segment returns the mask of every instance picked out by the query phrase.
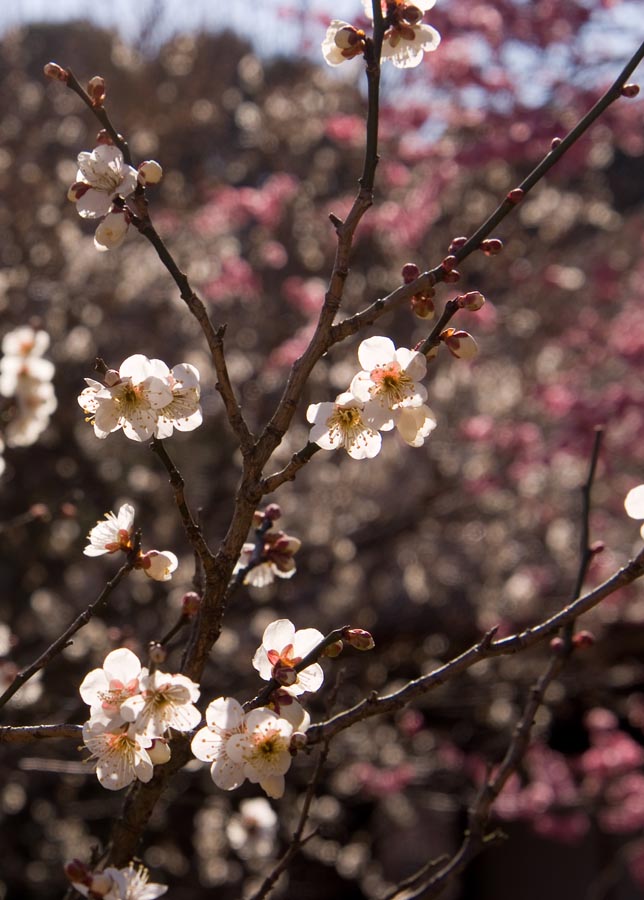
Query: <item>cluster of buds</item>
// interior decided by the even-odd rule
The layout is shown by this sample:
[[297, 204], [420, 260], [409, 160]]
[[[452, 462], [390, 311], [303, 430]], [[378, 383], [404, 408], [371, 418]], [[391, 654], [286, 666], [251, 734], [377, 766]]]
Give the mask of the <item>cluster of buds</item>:
[[[435, 314], [435, 309], [434, 302], [435, 292], [431, 286], [412, 296], [410, 303], [412, 312], [419, 318], [424, 319], [432, 319]], [[409, 284], [416, 280], [421, 274], [418, 266], [414, 263], [407, 263], [402, 268], [401, 273], [404, 284]]]
[[234, 575], [244, 573], [243, 583], [260, 588], [271, 584], [277, 578], [290, 578], [295, 574], [296, 568], [294, 556], [301, 547], [301, 542], [298, 538], [291, 536], [280, 530], [272, 530], [273, 523], [282, 516], [281, 510], [278, 504], [272, 503], [263, 510], [256, 510], [253, 519], [253, 525], [255, 529], [255, 541], [245, 543], [242, 548], [242, 552], [234, 570]]

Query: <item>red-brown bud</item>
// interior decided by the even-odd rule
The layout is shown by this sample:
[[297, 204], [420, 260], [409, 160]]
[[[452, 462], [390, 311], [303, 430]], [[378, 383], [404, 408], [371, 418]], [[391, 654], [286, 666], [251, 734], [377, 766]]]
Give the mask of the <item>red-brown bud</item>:
[[191, 591], [184, 594], [181, 601], [182, 614], [188, 618], [193, 618], [197, 613], [201, 604], [201, 598], [199, 594], [193, 591]]
[[360, 651], [367, 651], [372, 649], [376, 646], [372, 636], [368, 631], [358, 628], [346, 628], [343, 633], [343, 640], [351, 646]]
[[94, 107], [102, 107], [105, 99], [105, 81], [103, 77], [99, 76], [94, 76], [89, 80], [87, 87], [87, 92], [91, 100]]
[[631, 99], [635, 97], [639, 94], [640, 88], [638, 84], [632, 83], [628, 83], [623, 86], [621, 90], [621, 94], [623, 97]]
[[264, 514], [269, 520], [273, 522], [279, 519], [282, 515], [282, 511], [280, 506], [276, 503], [270, 503], [264, 511]]
[[64, 83], [68, 82], [69, 73], [55, 62], [48, 62], [43, 68], [44, 75], [53, 80], [57, 80]]
[[565, 648], [565, 643], [562, 638], [557, 636], [551, 639], [550, 643], [550, 647], [553, 652], [557, 654], [561, 654]]
[[165, 648], [159, 643], [152, 640], [149, 644], [148, 649], [149, 659], [152, 664], [156, 665], [160, 665], [165, 662], [167, 655]]
[[447, 272], [449, 272], [453, 270], [457, 264], [457, 258], [453, 255], [449, 255], [443, 259], [441, 263], [442, 268]]
[[289, 747], [289, 752], [293, 755], [306, 747], [308, 740], [305, 733], [295, 731], [291, 736]]
[[456, 298], [460, 308], [470, 311], [479, 311], [485, 303], [485, 298], [479, 291], [471, 291]]
[[461, 276], [459, 271], [455, 269], [450, 270], [452, 271], [446, 271], [443, 280], [446, 283], [456, 283], [460, 280]]
[[520, 203], [523, 199], [525, 195], [525, 191], [520, 188], [515, 188], [508, 193], [506, 199], [511, 203], [516, 204]]
[[591, 544], [589, 548], [590, 553], [594, 555], [601, 553], [605, 549], [605, 545], [603, 541], [599, 540]]
[[430, 292], [419, 293], [413, 296], [410, 303], [412, 310], [416, 316], [422, 319], [429, 319], [434, 317], [435, 311], [433, 300], [434, 292]]
[[102, 129], [97, 133], [95, 141], [96, 145], [113, 145], [113, 142], [112, 138], [106, 129]]
[[448, 253], [452, 254], [456, 251], [464, 246], [467, 242], [468, 238], [464, 236], [459, 236], [452, 239], [448, 249]]
[[587, 630], [582, 630], [574, 635], [572, 641], [573, 646], [577, 649], [585, 649], [594, 645], [596, 640], [594, 634]]
[[497, 255], [503, 251], [503, 243], [500, 239], [494, 238], [492, 239], [487, 239], [481, 242], [480, 249], [488, 256], [492, 256]]
[[84, 863], [78, 859], [74, 859], [65, 864], [64, 869], [66, 876], [70, 882], [80, 884], [87, 885], [91, 884], [92, 878], [92, 870]]
[[406, 263], [402, 268], [401, 273], [404, 283], [408, 284], [412, 282], [418, 278], [420, 274], [420, 270], [418, 266], [414, 263]]

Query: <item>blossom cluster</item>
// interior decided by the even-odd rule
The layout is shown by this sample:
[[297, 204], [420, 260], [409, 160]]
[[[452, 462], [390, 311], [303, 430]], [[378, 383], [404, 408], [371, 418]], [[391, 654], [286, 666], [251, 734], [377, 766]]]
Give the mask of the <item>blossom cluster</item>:
[[295, 574], [296, 566], [294, 556], [301, 547], [301, 542], [298, 538], [272, 528], [273, 522], [282, 515], [278, 504], [271, 504], [264, 510], [256, 510], [253, 522], [255, 529], [255, 543], [245, 542], [234, 570], [233, 575], [244, 574], [243, 583], [260, 588], [272, 584], [276, 577], [286, 579], [290, 578]]
[[[134, 548], [134, 508], [129, 504], [123, 504], [116, 514], [110, 511], [88, 533], [88, 544], [83, 551], [86, 556], [94, 557], [119, 551], [129, 554]], [[179, 564], [176, 555], [170, 551], [151, 550], [146, 552], [139, 550], [134, 567], [143, 570], [148, 577], [160, 581], [169, 581]]]
[[167, 886], [149, 882], [149, 872], [142, 866], [135, 866], [132, 862], [128, 867], [119, 869], [107, 866], [103, 871], [93, 871], [79, 860], [73, 860], [65, 866], [66, 874], [73, 887], [81, 894], [94, 900], [151, 900], [155, 900], [167, 892]]
[[[382, 0], [382, 10], [386, 28], [383, 39], [381, 59], [391, 61], [397, 68], [410, 68], [419, 65], [425, 52], [431, 52], [439, 46], [441, 38], [437, 30], [421, 21], [425, 12], [431, 9], [435, 4], [435, 0], [416, 0], [412, 3], [407, 0]], [[349, 59], [363, 54], [366, 44], [365, 32], [344, 21], [332, 20], [322, 44], [323, 57], [329, 65], [336, 66]], [[372, 0], [363, 0], [363, 8], [368, 18], [373, 19]]]
[[140, 186], [156, 183], [162, 178], [162, 168], [156, 161], [150, 160], [140, 164], [138, 171], [126, 163], [120, 149], [109, 142], [108, 137], [92, 151], [83, 151], [77, 156], [78, 168], [75, 182], [69, 187], [68, 198], [75, 203], [79, 216], [89, 219], [101, 219], [95, 233], [94, 244], [97, 250], [106, 251], [120, 245], [125, 237], [132, 217], [124, 201]]
[[95, 762], [97, 777], [102, 786], [110, 790], [119, 790], [137, 780], [147, 782], [152, 778], [154, 765], [166, 763], [171, 755], [166, 737], [170, 728], [184, 733], [192, 730], [201, 722], [201, 714], [194, 704], [200, 696], [199, 686], [182, 674], [169, 674], [143, 667], [137, 656], [126, 647], [109, 652], [101, 669], [95, 669], [88, 673], [79, 688], [81, 698], [90, 708], [90, 716], [83, 726], [83, 741]]
[[[5, 443], [11, 447], [32, 445], [46, 428], [57, 405], [53, 384], [54, 364], [43, 357], [50, 344], [49, 334], [42, 330], [35, 330], [28, 326], [21, 326], [7, 333], [2, 340], [2, 357], [0, 361], [0, 395], [11, 399], [15, 405], [15, 410], [4, 431]], [[4, 462], [0, 455], [0, 473], [4, 468]], [[0, 441], [0, 454], [3, 445]]]
[[351, 457], [357, 459], [372, 458], [380, 452], [382, 439], [380, 432], [395, 429], [410, 446], [419, 447], [436, 426], [435, 414], [424, 404], [427, 397], [426, 389], [417, 382], [425, 376], [427, 359], [421, 353], [404, 348], [397, 348], [389, 338], [377, 335], [364, 341], [359, 345], [358, 356], [362, 369], [352, 380], [349, 389], [338, 396], [334, 402], [324, 402], [310, 405], [307, 411], [307, 419], [312, 425], [309, 440], [328, 450], [343, 447]]
[[200, 376], [196, 367], [184, 362], [170, 369], [162, 360], [148, 358], [141, 354], [136, 354], [124, 360], [118, 371], [111, 369], [105, 373], [104, 383], [85, 378], [87, 386], [78, 397], [78, 401], [93, 426], [96, 436], [101, 439], [122, 428], [125, 436], [132, 440], [141, 441], [154, 437], [161, 439], [171, 436], [175, 427], [178, 431], [192, 431], [202, 423], [202, 413], [200, 403]]

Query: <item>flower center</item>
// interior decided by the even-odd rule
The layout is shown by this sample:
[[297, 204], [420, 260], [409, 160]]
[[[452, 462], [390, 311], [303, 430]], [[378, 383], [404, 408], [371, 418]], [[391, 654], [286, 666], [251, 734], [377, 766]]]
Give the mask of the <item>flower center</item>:
[[385, 365], [378, 366], [369, 373], [373, 385], [370, 390], [372, 397], [379, 399], [392, 409], [413, 393], [414, 384], [411, 378], [401, 368], [400, 363], [392, 362]]

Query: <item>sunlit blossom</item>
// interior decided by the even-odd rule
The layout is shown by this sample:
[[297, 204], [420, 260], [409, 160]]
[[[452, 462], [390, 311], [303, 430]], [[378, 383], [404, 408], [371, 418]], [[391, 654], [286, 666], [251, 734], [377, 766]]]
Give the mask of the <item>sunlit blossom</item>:
[[78, 156], [78, 169], [76, 181], [69, 190], [69, 199], [75, 202], [80, 216], [84, 218], [97, 218], [108, 215], [115, 197], [127, 198], [137, 186], [137, 173], [135, 169], [124, 162], [123, 154], [116, 146], [102, 143], [91, 152], [83, 151]]
[[404, 348], [396, 349], [394, 343], [388, 337], [376, 336], [363, 341], [360, 345], [358, 352], [359, 361], [363, 368], [351, 381], [350, 392], [365, 404], [372, 400], [379, 405], [386, 418], [379, 426], [380, 430], [389, 430], [394, 427], [395, 421], [394, 411], [407, 407], [420, 407], [428, 397], [424, 386], [415, 382], [423, 378], [426, 372], [426, 360], [421, 353]]
[[122, 724], [125, 720], [121, 714], [121, 707], [124, 701], [139, 693], [142, 670], [140, 661], [134, 653], [126, 648], [119, 648], [109, 653], [104, 660], [103, 667], [95, 669], [87, 674], [80, 685], [79, 691], [83, 701], [90, 706], [90, 720], [106, 724]]
[[116, 727], [112, 724], [106, 725], [102, 722], [91, 719], [83, 725], [83, 741], [95, 760], [96, 772], [100, 784], [108, 790], [119, 790], [137, 780], [148, 782], [153, 776], [153, 764], [147, 752], [147, 748], [151, 747], [152, 739], [139, 734], [133, 726]]
[[274, 852], [278, 821], [277, 815], [265, 798], [258, 797], [241, 801], [238, 813], [233, 814], [226, 825], [226, 835], [232, 848], [244, 859], [259, 859], [268, 857]]
[[[244, 583], [257, 587], [263, 587], [273, 583], [275, 577], [289, 579], [295, 574], [296, 568], [294, 554], [301, 548], [301, 542], [298, 538], [290, 536], [281, 531], [267, 531], [262, 538], [262, 546], [259, 551], [260, 561], [249, 570], [244, 578]], [[255, 544], [248, 542], [243, 545], [242, 552], [235, 568], [234, 573], [244, 570], [253, 562], [257, 551]]]
[[157, 670], [151, 673], [144, 671], [140, 679], [140, 692], [125, 699], [121, 705], [120, 712], [125, 721], [133, 722], [137, 733], [150, 737], [161, 737], [170, 728], [183, 732], [190, 731], [201, 722], [201, 714], [194, 704], [200, 696], [199, 686], [193, 682], [186, 676], [180, 674], [170, 675]]
[[363, 53], [365, 45], [365, 33], [346, 22], [335, 19], [330, 23], [322, 44], [322, 51], [325, 61], [332, 66], [336, 66]]
[[[425, 52], [431, 52], [439, 46], [441, 38], [439, 32], [431, 26], [421, 23], [422, 15], [435, 5], [435, 0], [420, 0], [412, 3], [405, 0], [395, 0], [389, 3], [382, 1], [383, 15], [388, 16], [388, 27], [384, 36], [382, 48], [382, 59], [391, 61], [395, 67], [408, 68], [419, 65]], [[373, 19], [373, 9], [371, 0], [363, 0], [363, 7], [368, 17]]]
[[[627, 515], [633, 519], [644, 520], [644, 484], [640, 484], [629, 491], [625, 499], [624, 504]], [[641, 535], [644, 540], [644, 523], [641, 528]]]
[[228, 753], [228, 744], [233, 737], [244, 734], [245, 730], [244, 711], [241, 705], [233, 698], [220, 697], [212, 701], [205, 711], [206, 725], [197, 732], [191, 741], [191, 748], [195, 758], [211, 763], [211, 776], [216, 786], [224, 790], [233, 790], [245, 781], [244, 768], [242, 762], [232, 759]]
[[323, 683], [325, 673], [316, 661], [298, 673], [293, 668], [324, 639], [321, 632], [313, 628], [297, 630], [289, 619], [279, 619], [269, 624], [264, 632], [261, 645], [255, 653], [252, 662], [254, 668], [258, 671], [261, 678], [267, 681], [275, 678], [286, 692], [296, 697], [308, 691], [317, 691]]
[[134, 507], [129, 504], [123, 504], [116, 514], [110, 511], [90, 531], [87, 538], [89, 542], [83, 551], [84, 555], [92, 557], [116, 552], [120, 550], [126, 552], [130, 550], [132, 546], [133, 525], [135, 512]]
[[136, 567], [142, 570], [147, 577], [157, 581], [168, 581], [172, 578], [172, 574], [178, 567], [178, 559], [175, 554], [170, 551], [163, 551], [151, 550], [144, 553], [141, 553], [136, 563]]
[[389, 417], [380, 405], [369, 403], [369, 409], [365, 411], [365, 403], [349, 392], [344, 392], [337, 397], [334, 403], [325, 402], [309, 405], [307, 412], [307, 419], [313, 426], [310, 431], [309, 440], [327, 450], [342, 448], [354, 459], [374, 458], [380, 451], [382, 439], [378, 429]]
[[291, 764], [292, 758], [289, 748], [293, 729], [291, 724], [266, 707], [262, 707], [253, 710], [245, 716], [245, 733], [235, 735], [228, 741], [226, 749], [231, 760], [241, 766], [245, 777], [253, 783], [258, 783], [270, 798], [278, 798], [283, 795], [285, 787], [284, 776]]
[[108, 867], [99, 872], [94, 872], [78, 860], [73, 861], [66, 866], [66, 872], [74, 888], [85, 897], [100, 898], [107, 900], [155, 900], [167, 892], [167, 886], [149, 881], [149, 872], [145, 867], [131, 863], [128, 867], [120, 869], [113, 867]]
[[123, 209], [108, 213], [98, 226], [94, 236], [94, 244], [97, 250], [102, 251], [107, 251], [115, 248], [119, 246], [123, 243], [129, 227], [129, 222]]

